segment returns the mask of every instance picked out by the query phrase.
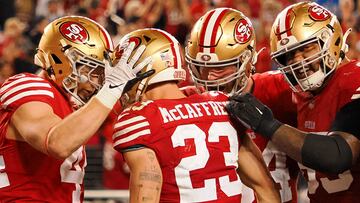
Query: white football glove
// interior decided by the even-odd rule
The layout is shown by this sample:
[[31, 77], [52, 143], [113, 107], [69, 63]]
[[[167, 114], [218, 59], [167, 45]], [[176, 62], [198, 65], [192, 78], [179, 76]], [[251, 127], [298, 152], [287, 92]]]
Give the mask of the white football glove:
[[105, 82], [103, 86], [99, 91], [95, 97], [108, 108], [112, 109], [115, 104], [119, 99], [122, 95], [122, 94], [131, 89], [132, 86], [143, 79], [152, 75], [156, 71], [151, 70], [141, 74], [136, 74], [140, 71], [146, 66], [152, 62], [152, 58], [148, 57], [134, 67], [135, 63], [139, 60], [146, 47], [145, 45], [141, 45], [136, 51], [132, 58], [129, 61], [129, 58], [135, 47], [135, 43], [131, 42], [124, 52], [119, 61], [116, 65], [112, 66], [109, 61], [110, 60], [105, 60]]

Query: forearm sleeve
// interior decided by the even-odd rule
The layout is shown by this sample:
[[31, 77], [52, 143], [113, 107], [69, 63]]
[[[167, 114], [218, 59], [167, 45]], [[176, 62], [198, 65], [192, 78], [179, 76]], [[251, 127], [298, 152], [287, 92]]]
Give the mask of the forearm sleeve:
[[302, 158], [302, 163], [306, 166], [321, 172], [337, 174], [349, 169], [352, 165], [352, 152], [350, 147], [343, 137], [338, 135], [332, 136], [327, 136], [316, 134], [308, 134], [305, 139], [301, 152]]

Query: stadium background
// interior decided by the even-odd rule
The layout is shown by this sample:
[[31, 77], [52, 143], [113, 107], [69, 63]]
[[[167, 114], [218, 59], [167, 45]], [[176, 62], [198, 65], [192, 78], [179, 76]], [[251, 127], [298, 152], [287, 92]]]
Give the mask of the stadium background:
[[[252, 20], [256, 33], [258, 50], [263, 47], [267, 47], [260, 55], [256, 67], [258, 72], [263, 72], [275, 68], [269, 56], [269, 32], [277, 14], [288, 5], [297, 2], [297, 0], [0, 0], [0, 84], [9, 76], [22, 72], [30, 72], [34, 73], [40, 68], [33, 64], [33, 57], [44, 28], [50, 21], [65, 15], [80, 15], [89, 17], [95, 20], [107, 28], [116, 44], [123, 35], [133, 30], [146, 27], [153, 27], [163, 29], [174, 35], [183, 45], [186, 41], [187, 35], [195, 21], [208, 10], [217, 7], [230, 7], [240, 10]], [[85, 177], [86, 198], [88, 202], [126, 202], [128, 174], [128, 168], [123, 162], [121, 156], [116, 152], [112, 150], [111, 141], [111, 125], [106, 125], [88, 142], [87, 149], [88, 164]], [[337, 15], [344, 29], [354, 28], [348, 39], [349, 51], [346, 56], [350, 59], [360, 59], [360, 0], [317, 0], [319, 4], [323, 5]], [[305, 184], [300, 180], [300, 194], [299, 198], [300, 202], [307, 202], [303, 199]], [[110, 191], [113, 189], [122, 191]]]

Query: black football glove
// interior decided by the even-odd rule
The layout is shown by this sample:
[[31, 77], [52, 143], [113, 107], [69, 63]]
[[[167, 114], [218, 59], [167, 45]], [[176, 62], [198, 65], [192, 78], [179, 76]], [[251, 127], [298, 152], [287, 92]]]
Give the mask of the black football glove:
[[283, 124], [274, 118], [272, 112], [267, 106], [263, 104], [258, 100], [250, 93], [235, 95], [229, 98], [229, 102], [226, 106], [226, 108], [231, 117], [244, 125], [248, 128], [250, 128], [256, 132], [269, 139], [270, 139], [274, 132]]

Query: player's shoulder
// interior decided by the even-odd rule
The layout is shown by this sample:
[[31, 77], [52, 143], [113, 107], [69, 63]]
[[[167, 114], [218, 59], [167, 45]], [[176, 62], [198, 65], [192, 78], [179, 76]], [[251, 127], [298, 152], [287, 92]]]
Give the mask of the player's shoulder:
[[4, 82], [0, 88], [0, 99], [3, 107], [17, 103], [22, 104], [20, 103], [25, 103], [20, 101], [24, 100], [28, 100], [32, 98], [36, 100], [35, 98], [39, 97], [43, 97], [54, 98], [53, 87], [50, 82], [36, 75], [27, 73], [21, 73], [23, 74], [18, 74], [9, 78]]
[[195, 97], [199, 97], [200, 100], [209, 101], [227, 101], [229, 97], [230, 96], [225, 93], [220, 91], [209, 91], [198, 95], [194, 95]]
[[[336, 74], [340, 76], [339, 79], [347, 79], [350, 77], [356, 78], [360, 76], [360, 61], [356, 60], [353, 60], [347, 63], [343, 64], [337, 68], [336, 73]], [[344, 76], [346, 77], [341, 77]]]
[[155, 106], [156, 106], [152, 100], [147, 100], [149, 101], [141, 102], [137, 102], [128, 107], [122, 111], [120, 115], [118, 116], [117, 121], [116, 123], [120, 123], [129, 120], [147, 120], [148, 114], [150, 114], [150, 117], [155, 115], [154, 114]]
[[263, 85], [276, 84], [274, 85], [282, 84], [286, 84], [286, 81], [284, 75], [278, 70], [271, 70], [273, 71], [269, 71], [261, 73], [256, 73], [253, 75], [252, 76], [253, 81], [258, 85], [265, 84]]
[[115, 149], [120, 150], [120, 151], [131, 146], [136, 146], [140, 144], [144, 144], [147, 136], [151, 134], [151, 128], [154, 125], [150, 125], [150, 121], [153, 121], [155, 118], [150, 120], [149, 116], [144, 112], [153, 106], [153, 101], [148, 101], [146, 102], [142, 102], [136, 103], [127, 108], [118, 116], [116, 121], [114, 125], [113, 136], [112, 136]]
[[356, 86], [357, 89], [360, 85], [360, 61], [354, 60], [351, 61], [338, 67], [336, 71], [332, 80], [337, 84], [338, 88], [343, 89], [348, 89], [353, 86]]

